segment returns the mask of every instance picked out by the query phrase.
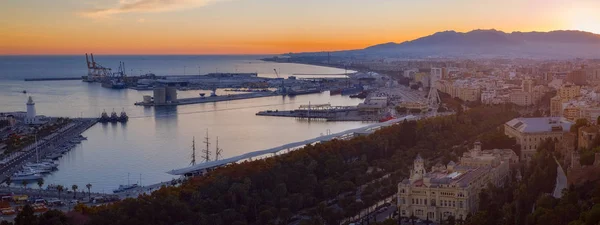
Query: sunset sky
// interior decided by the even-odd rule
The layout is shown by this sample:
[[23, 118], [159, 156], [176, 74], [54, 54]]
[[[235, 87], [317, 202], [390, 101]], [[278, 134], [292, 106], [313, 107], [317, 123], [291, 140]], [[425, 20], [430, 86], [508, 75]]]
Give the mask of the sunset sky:
[[496, 29], [508, 32], [517, 31], [541, 31], [574, 29], [600, 33], [600, 1], [596, 0], [372, 0], [5, 0], [0, 2], [0, 54], [81, 54], [87, 52], [102, 54], [252, 54], [355, 49], [386, 42], [401, 42], [445, 30], [468, 31], [475, 29]]

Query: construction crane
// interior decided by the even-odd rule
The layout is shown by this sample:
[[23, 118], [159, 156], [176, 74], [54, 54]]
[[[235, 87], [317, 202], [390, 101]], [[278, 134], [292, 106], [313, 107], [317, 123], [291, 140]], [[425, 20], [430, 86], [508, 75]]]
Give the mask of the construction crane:
[[280, 79], [281, 79], [281, 86], [279, 91], [281, 94], [285, 94], [286, 92], [284, 83], [284, 79], [280, 77], [277, 70], [275, 68], [274, 71], [276, 75], [277, 78]]

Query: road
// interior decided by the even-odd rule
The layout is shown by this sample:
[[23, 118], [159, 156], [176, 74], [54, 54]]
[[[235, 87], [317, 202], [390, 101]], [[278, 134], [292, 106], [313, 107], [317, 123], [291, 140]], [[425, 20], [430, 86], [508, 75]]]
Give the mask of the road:
[[553, 197], [556, 198], [561, 198], [562, 196], [562, 191], [563, 189], [567, 189], [568, 181], [567, 183], [567, 178], [564, 171], [561, 166], [559, 162], [554, 158], [557, 164], [557, 174], [555, 188], [553, 192]]

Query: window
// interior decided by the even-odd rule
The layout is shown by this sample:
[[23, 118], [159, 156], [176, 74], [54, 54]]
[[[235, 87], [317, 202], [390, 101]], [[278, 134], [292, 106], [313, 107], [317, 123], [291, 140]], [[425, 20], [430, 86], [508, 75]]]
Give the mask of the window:
[[456, 202], [454, 201], [452, 201], [452, 207], [456, 207]]
[[412, 200], [412, 204], [415, 204], [415, 200], [414, 202], [415, 199], [410, 199]]
[[435, 199], [431, 199], [431, 206], [436, 206], [436, 204]]
[[424, 199], [424, 205], [427, 205], [427, 199]]
[[459, 208], [463, 208], [464, 206], [463, 201], [459, 201]]

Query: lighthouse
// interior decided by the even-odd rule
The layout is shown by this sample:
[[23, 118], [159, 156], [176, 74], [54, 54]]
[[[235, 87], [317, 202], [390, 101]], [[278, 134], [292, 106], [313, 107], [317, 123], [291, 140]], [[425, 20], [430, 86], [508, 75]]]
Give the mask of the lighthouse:
[[37, 122], [36, 115], [35, 104], [33, 101], [31, 96], [30, 95], [26, 104], [27, 106], [27, 114], [25, 119], [25, 123], [28, 124], [37, 124], [38, 120]]

